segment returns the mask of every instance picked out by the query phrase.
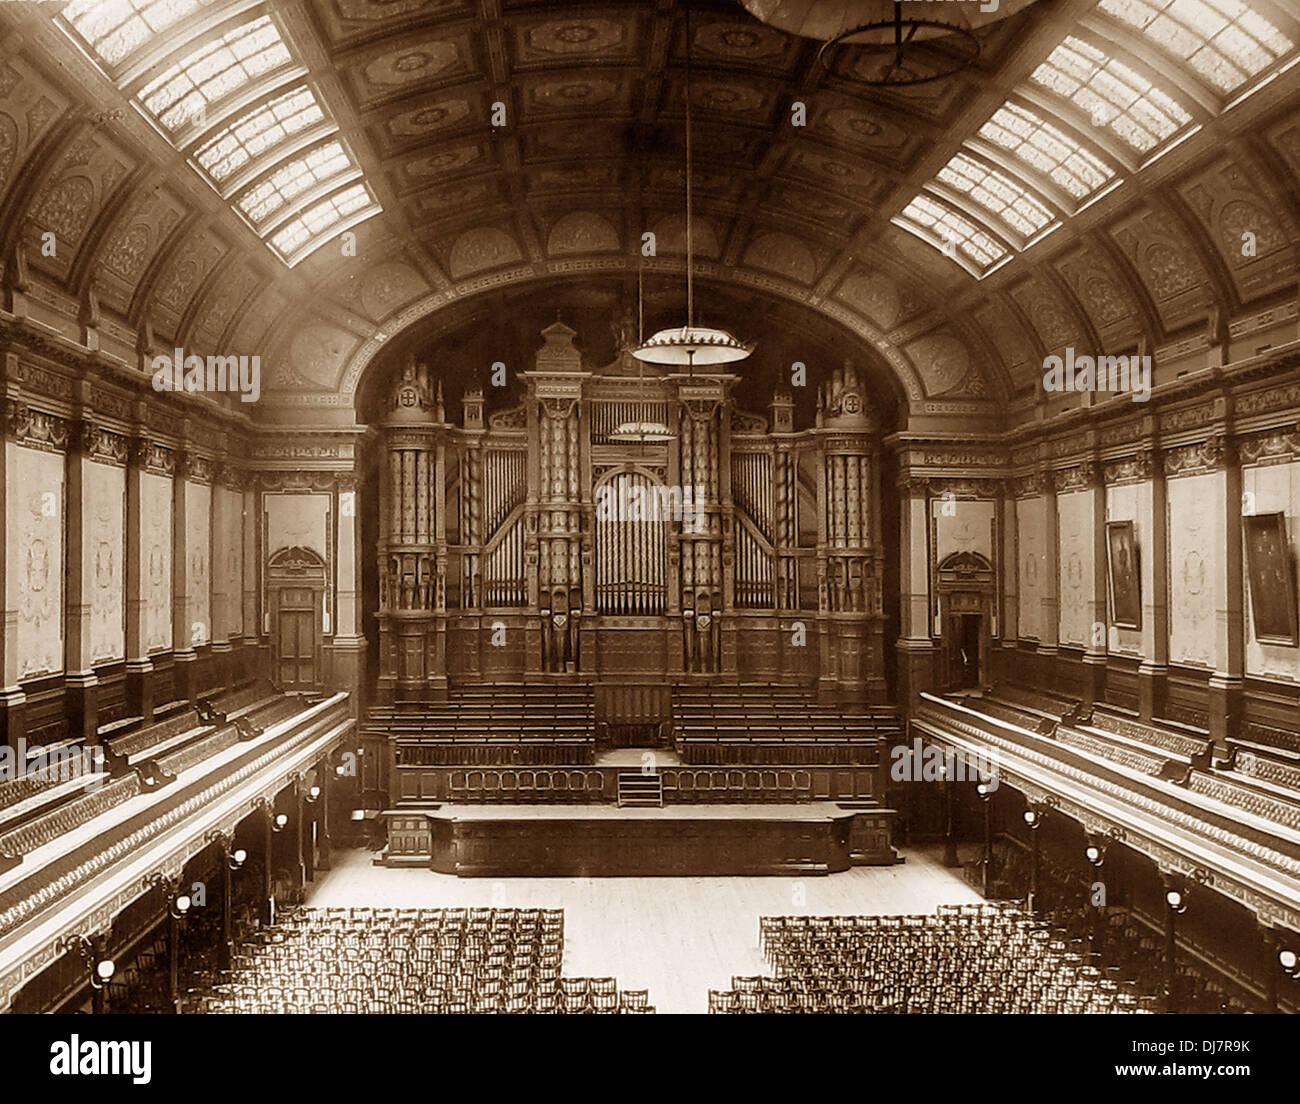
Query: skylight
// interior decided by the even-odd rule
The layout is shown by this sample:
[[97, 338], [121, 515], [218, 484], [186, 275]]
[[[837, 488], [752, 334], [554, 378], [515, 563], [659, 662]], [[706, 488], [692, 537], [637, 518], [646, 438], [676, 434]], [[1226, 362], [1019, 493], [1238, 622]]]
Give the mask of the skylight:
[[1263, 17], [1238, 0], [1100, 0], [1100, 10], [1134, 27], [1176, 57], [1190, 65], [1203, 79], [1224, 93], [1233, 91], [1293, 49], [1295, 44]]
[[1074, 104], [1090, 116], [1094, 125], [1110, 127], [1126, 144], [1141, 153], [1150, 152], [1192, 121], [1191, 115], [1174, 100], [1131, 69], [1077, 38], [1069, 36], [1032, 75], [1032, 80]]
[[288, 63], [290, 55], [276, 26], [269, 17], [265, 16], [233, 29], [223, 36], [201, 47], [173, 65], [143, 88], [138, 97], [145, 110], [170, 132], [174, 133], [190, 121], [202, 126], [208, 106], [224, 98], [258, 76]]
[[274, 151], [292, 136], [323, 121], [325, 116], [313, 92], [304, 85], [284, 93], [245, 114], [199, 146], [194, 155], [195, 162], [219, 185], [241, 169]]
[[215, 0], [73, 0], [62, 11], [61, 16], [100, 60], [110, 65], [117, 65], [148, 42], [153, 36], [215, 2]]
[[340, 142], [332, 141], [304, 155], [283, 163], [269, 176], [241, 196], [237, 205], [255, 226], [262, 226], [273, 215], [291, 201], [313, 187], [356, 169]]
[[925, 195], [919, 195], [907, 206], [900, 217], [905, 223], [909, 223], [926, 231], [926, 235], [942, 248], [944, 243], [949, 242], [972, 260], [981, 271], [1007, 255], [1007, 250], [970, 220], [948, 207]]
[[1048, 177], [1075, 199], [1084, 199], [1115, 177], [1115, 171], [1059, 129], [1046, 122], [1033, 112], [1014, 103], [1007, 103], [979, 130], [979, 136], [1009, 152]]
[[1027, 189], [1004, 175], [991, 169], [964, 153], [958, 153], [938, 174], [939, 181], [973, 200], [997, 218], [1007, 229], [1027, 240], [1056, 219], [1045, 205], [1029, 193]]
[[313, 205], [287, 222], [270, 237], [270, 244], [287, 263], [294, 264], [347, 226], [380, 210], [366, 183], [356, 183]]

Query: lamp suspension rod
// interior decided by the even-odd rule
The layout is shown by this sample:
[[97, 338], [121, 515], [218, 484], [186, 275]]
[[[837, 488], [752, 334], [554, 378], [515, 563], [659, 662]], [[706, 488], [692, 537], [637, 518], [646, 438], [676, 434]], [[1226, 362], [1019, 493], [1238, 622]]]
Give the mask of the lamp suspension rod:
[[690, 32], [690, 1], [684, 4], [685, 16], [686, 57], [685, 62], [685, 141], [686, 163], [686, 252], [687, 256], [688, 328], [693, 328], [693, 266], [692, 165], [691, 61], [692, 47]]

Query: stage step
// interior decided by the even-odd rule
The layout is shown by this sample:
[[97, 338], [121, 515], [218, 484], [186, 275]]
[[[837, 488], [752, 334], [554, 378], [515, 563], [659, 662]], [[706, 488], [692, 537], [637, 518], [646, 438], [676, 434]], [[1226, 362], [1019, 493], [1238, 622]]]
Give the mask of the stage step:
[[638, 772], [620, 772], [618, 782], [618, 806], [623, 807], [663, 807], [662, 779], [657, 773], [645, 774]]

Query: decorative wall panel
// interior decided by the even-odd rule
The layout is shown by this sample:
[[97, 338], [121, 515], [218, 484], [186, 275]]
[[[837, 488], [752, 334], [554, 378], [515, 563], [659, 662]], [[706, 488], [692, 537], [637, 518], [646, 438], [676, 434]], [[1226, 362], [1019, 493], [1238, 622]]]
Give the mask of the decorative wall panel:
[[1222, 474], [1212, 473], [1169, 480], [1168, 488], [1169, 544], [1170, 662], [1209, 667], [1216, 664], [1215, 620], [1224, 545], [1222, 526], [1215, 523], [1222, 512]]
[[17, 664], [19, 680], [63, 671], [63, 566], [64, 455], [24, 448], [12, 443], [7, 444], [9, 481], [7, 498], [8, 608], [17, 612]]
[[142, 591], [145, 604], [144, 635], [146, 653], [152, 653], [169, 650], [172, 645], [172, 522], [173, 503], [172, 480], [165, 476], [147, 473], [142, 476], [141, 504], [143, 523], [143, 538]]
[[125, 583], [124, 579], [125, 539], [126, 472], [123, 467], [94, 463], [84, 466], [83, 533], [84, 576], [87, 580], [86, 600], [90, 607], [90, 660], [93, 665], [124, 659], [125, 655]]
[[1020, 570], [1019, 581], [1020, 609], [1019, 634], [1022, 639], [1042, 640], [1042, 602], [1046, 592], [1044, 585], [1046, 534], [1045, 526], [1046, 500], [1042, 496], [1021, 500], [1017, 506], [1017, 520]]
[[1092, 492], [1086, 490], [1059, 495], [1057, 500], [1059, 543], [1059, 642], [1086, 647], [1091, 637], [1094, 569]]
[[212, 636], [211, 609], [211, 507], [212, 489], [210, 485], [190, 482], [185, 491], [186, 555], [187, 559], [185, 576], [190, 625], [190, 644], [197, 645], [210, 643]]

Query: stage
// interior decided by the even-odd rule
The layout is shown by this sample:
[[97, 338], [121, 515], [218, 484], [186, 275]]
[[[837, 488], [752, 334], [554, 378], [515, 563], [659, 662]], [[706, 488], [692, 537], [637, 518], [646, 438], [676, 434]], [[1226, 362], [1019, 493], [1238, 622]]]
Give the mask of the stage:
[[658, 808], [622, 808], [611, 805], [568, 806], [439, 804], [422, 808], [405, 807], [386, 811], [389, 845], [377, 862], [390, 866], [419, 866], [464, 877], [571, 877], [681, 875], [816, 875], [843, 871], [864, 860], [854, 847], [862, 832], [855, 830], [855, 818], [874, 820], [890, 811], [846, 808], [828, 801], [796, 804], [673, 806]]

